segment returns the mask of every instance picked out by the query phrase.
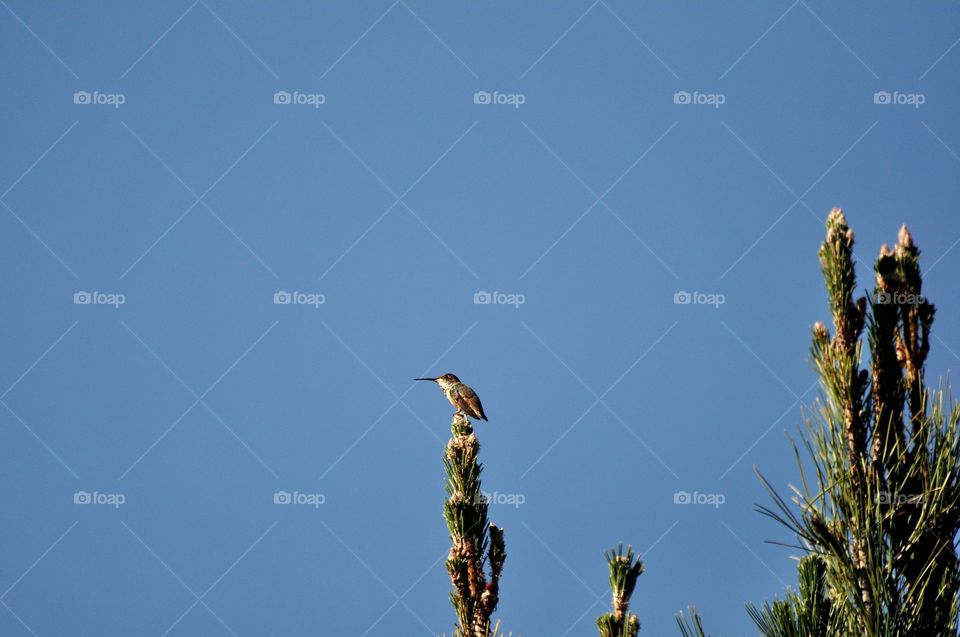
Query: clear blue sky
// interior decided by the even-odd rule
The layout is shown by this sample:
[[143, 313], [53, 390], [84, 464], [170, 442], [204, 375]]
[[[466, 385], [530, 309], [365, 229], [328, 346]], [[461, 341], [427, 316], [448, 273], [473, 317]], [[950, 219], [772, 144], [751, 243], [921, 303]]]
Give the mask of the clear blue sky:
[[[621, 541], [635, 546], [647, 564], [633, 601], [646, 636], [675, 634], [673, 613], [693, 603], [713, 631], [728, 636], [754, 634], [742, 603], [773, 598], [796, 579], [790, 550], [763, 542], [791, 537], [751, 509], [764, 499], [753, 465], [783, 490], [797, 475], [786, 436], [817, 395], [808, 361], [809, 326], [827, 316], [816, 253], [829, 208], [842, 205], [857, 232], [860, 284], [870, 285], [873, 257], [906, 221], [923, 251], [927, 294], [939, 307], [929, 371], [933, 379], [957, 367], [960, 161], [960, 7], [941, 3], [838, 6], [825, 2], [679, 3], [431, 3], [419, 1], [267, 5], [215, 1], [65, 5], [4, 0], [0, 12], [3, 55], [0, 178], [2, 238], [2, 477], [6, 495], [0, 521], [0, 629], [3, 635], [428, 635], [450, 630], [441, 459], [452, 410], [436, 388], [410, 379], [451, 371], [478, 390], [491, 422], [478, 425], [487, 490], [501, 495], [490, 516], [505, 528], [508, 553], [499, 612], [506, 628], [522, 635], [592, 635], [594, 618], [609, 607], [603, 551]], [[523, 304], [473, 303], [483, 290]], [[681, 490], [721, 504], [674, 504]], [[274, 504], [278, 491], [296, 493], [300, 504]], [[281, 291], [301, 293], [289, 304], [273, 303]]]

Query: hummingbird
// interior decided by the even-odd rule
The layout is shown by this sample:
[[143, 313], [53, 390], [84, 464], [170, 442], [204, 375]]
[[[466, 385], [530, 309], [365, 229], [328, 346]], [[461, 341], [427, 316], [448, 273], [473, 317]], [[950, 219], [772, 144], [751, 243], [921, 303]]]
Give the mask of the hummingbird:
[[458, 409], [457, 413], [466, 415], [478, 419], [488, 421], [478, 396], [470, 387], [464, 384], [454, 374], [448, 373], [435, 378], [416, 378], [417, 381], [433, 381], [437, 383], [451, 404]]

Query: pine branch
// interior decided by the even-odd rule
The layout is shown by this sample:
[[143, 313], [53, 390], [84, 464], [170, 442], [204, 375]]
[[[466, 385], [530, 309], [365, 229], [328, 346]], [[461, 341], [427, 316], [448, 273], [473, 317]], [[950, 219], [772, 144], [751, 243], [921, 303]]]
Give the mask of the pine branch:
[[[824, 390], [819, 412], [801, 431], [802, 444], [793, 444], [803, 488], [795, 488], [792, 503], [779, 496], [762, 477], [774, 506], [757, 508], [794, 532], [809, 555], [799, 565], [800, 591], [770, 605], [747, 609], [765, 635], [865, 635], [869, 637], [957, 636], [960, 607], [960, 565], [956, 542], [960, 528], [960, 407], [945, 391], [932, 392], [925, 386], [924, 373], [935, 309], [923, 296], [919, 252], [906, 226], [901, 228], [895, 249], [883, 245], [875, 265], [876, 280], [869, 308], [863, 299], [854, 300], [853, 235], [839, 209], [828, 216], [827, 235], [819, 253], [836, 335], [820, 322], [814, 326], [811, 353]], [[870, 370], [859, 368], [861, 338], [865, 323], [870, 349]]]
[[[444, 514], [452, 544], [446, 563], [453, 587], [450, 597], [459, 622], [453, 634], [458, 637], [489, 637], [498, 631], [491, 628], [490, 617], [496, 609], [499, 599], [499, 581], [506, 556], [503, 529], [487, 521], [488, 503], [481, 490], [482, 465], [478, 461], [479, 443], [468, 419], [459, 413], [454, 416], [451, 426], [452, 436], [445, 449], [444, 466], [447, 477], [446, 486], [447, 498], [444, 505]], [[489, 565], [489, 581], [484, 570]]]
[[707, 637], [702, 624], [702, 620], [699, 614], [694, 607], [688, 607], [689, 618], [682, 613], [677, 614], [675, 618], [679, 626], [682, 637]]
[[601, 637], [636, 637], [639, 630], [639, 621], [637, 615], [629, 613], [629, 603], [638, 578], [644, 571], [643, 563], [634, 553], [632, 547], [628, 547], [624, 554], [622, 543], [615, 549], [605, 553], [610, 573], [609, 581], [612, 594], [612, 606], [613, 612], [599, 616], [596, 623]]

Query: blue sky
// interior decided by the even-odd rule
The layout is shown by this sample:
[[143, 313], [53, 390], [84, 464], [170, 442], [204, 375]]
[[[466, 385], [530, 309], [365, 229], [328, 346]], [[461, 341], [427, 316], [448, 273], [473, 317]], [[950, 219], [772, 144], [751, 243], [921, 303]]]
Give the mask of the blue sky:
[[[765, 500], [754, 465], [782, 490], [797, 477], [787, 438], [817, 394], [808, 360], [809, 326], [827, 316], [816, 253], [830, 207], [843, 206], [856, 233], [861, 287], [870, 284], [872, 259], [906, 221], [923, 252], [927, 294], [939, 308], [928, 372], [933, 379], [957, 367], [960, 161], [960, 7], [942, 4], [835, 5], [821, 2], [645, 3], [388, 2], [268, 5], [218, 2], [47, 4], [3, 0], [0, 17], [4, 56], [0, 170], [2, 260], [2, 472], [7, 494], [0, 527], [0, 633], [7, 635], [428, 635], [450, 630], [441, 459], [452, 410], [435, 387], [411, 382], [417, 376], [455, 372], [480, 394], [491, 422], [478, 425], [493, 520], [506, 528], [507, 556], [499, 612], [505, 628], [523, 635], [589, 635], [609, 603], [602, 551], [620, 542], [633, 544], [648, 565], [633, 598], [645, 635], [675, 634], [673, 613], [695, 604], [718, 635], [754, 634], [742, 604], [773, 598], [796, 579], [789, 550], [763, 542], [791, 538], [751, 507]], [[296, 504], [274, 504], [275, 492], [296, 493]], [[712, 504], [675, 504], [677, 492]]]

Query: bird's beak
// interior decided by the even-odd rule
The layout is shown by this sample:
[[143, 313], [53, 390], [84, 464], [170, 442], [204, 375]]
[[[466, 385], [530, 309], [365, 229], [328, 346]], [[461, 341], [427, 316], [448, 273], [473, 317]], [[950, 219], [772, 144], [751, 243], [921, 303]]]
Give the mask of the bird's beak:
[[420, 381], [435, 381], [438, 379], [434, 378], [416, 378], [413, 380]]

